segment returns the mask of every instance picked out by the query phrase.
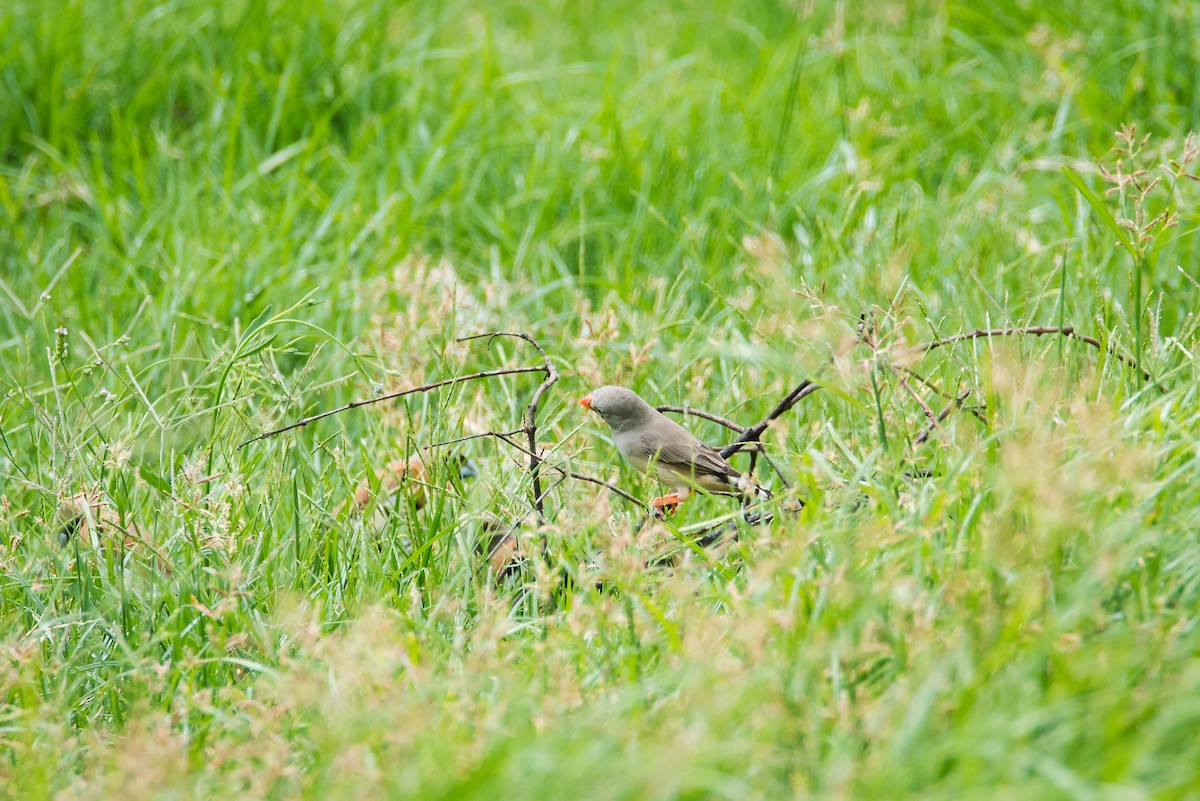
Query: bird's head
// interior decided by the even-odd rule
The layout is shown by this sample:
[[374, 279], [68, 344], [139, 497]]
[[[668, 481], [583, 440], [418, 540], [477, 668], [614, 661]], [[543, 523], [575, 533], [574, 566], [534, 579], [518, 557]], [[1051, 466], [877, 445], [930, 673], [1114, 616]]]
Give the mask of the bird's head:
[[654, 411], [650, 405], [634, 392], [626, 388], [611, 385], [597, 388], [577, 402], [583, 407], [599, 414], [606, 423], [617, 432], [636, 424]]

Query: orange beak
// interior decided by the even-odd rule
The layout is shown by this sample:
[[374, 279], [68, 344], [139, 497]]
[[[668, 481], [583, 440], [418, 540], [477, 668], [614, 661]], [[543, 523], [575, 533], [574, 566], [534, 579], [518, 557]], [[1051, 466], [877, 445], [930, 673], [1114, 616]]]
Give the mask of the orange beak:
[[591, 404], [592, 398], [591, 394], [589, 394], [577, 401], [579, 405], [583, 406], [586, 409], [591, 410]]

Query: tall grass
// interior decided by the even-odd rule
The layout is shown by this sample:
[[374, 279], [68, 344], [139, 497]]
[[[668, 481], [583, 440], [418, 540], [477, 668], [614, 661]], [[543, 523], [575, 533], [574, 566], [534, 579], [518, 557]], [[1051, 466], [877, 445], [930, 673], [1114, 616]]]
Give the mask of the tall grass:
[[[0, 795], [11, 797], [596, 797], [1197, 797], [1200, 676], [1195, 662], [1200, 580], [1196, 342], [1198, 183], [1182, 177], [1156, 189], [1146, 211], [1178, 215], [1130, 253], [1117, 247], [1133, 207], [1105, 191], [1121, 124], [1153, 135], [1139, 157], [1155, 171], [1182, 155], [1186, 132], [1200, 128], [1200, 13], [1188, 2], [960, 3], [467, 3], [18, 0], [0, 7]], [[238, 450], [254, 433], [377, 391], [537, 359], [518, 342], [454, 343], [464, 333], [527, 330], [545, 346], [564, 375], [543, 407], [541, 437], [549, 464], [602, 476], [643, 497], [654, 492], [571, 401], [599, 383], [622, 382], [661, 403], [690, 403], [750, 424], [804, 376], [824, 386], [769, 431], [768, 444], [807, 506], [713, 549], [689, 549], [688, 534], [735, 510], [723, 499], [694, 499], [671, 522], [639, 528], [629, 505], [577, 481], [551, 491], [546, 524], [520, 524], [530, 561], [515, 576], [496, 578], [478, 551], [495, 524], [527, 515], [531, 487], [519, 453], [475, 440], [430, 458], [426, 505], [403, 494], [356, 516], [342, 502], [378, 466], [434, 442], [517, 425], [537, 378], [514, 375], [347, 414]], [[911, 361], [904, 346], [977, 327], [1060, 323], [1098, 336], [1104, 351], [1065, 339], [972, 340]], [[83, 492], [102, 499], [92, 531], [63, 531], [60, 503]], [[964, 404], [917, 444], [928, 417], [969, 387]], [[470, 455], [482, 475], [462, 482], [451, 455]], [[878, 353], [855, 343], [861, 316], [871, 325]], [[1151, 382], [1110, 354], [1134, 353]], [[726, 432], [688, 420], [710, 442]]]

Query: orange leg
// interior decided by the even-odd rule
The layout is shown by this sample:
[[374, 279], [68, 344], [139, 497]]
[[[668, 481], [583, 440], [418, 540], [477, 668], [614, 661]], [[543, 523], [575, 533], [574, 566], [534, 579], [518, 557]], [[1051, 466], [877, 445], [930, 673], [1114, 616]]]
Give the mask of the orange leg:
[[677, 507], [684, 499], [675, 491], [670, 494], [652, 499], [651, 504], [654, 510], [655, 516], [661, 518], [674, 513]]

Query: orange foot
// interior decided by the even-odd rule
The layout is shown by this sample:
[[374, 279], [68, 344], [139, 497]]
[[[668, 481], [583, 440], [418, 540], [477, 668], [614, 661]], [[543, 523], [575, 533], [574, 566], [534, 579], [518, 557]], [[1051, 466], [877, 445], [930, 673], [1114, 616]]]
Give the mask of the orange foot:
[[667, 495], [655, 498], [651, 502], [655, 516], [661, 519], [670, 514], [675, 513], [677, 506], [684, 500], [676, 493], [672, 493]]

